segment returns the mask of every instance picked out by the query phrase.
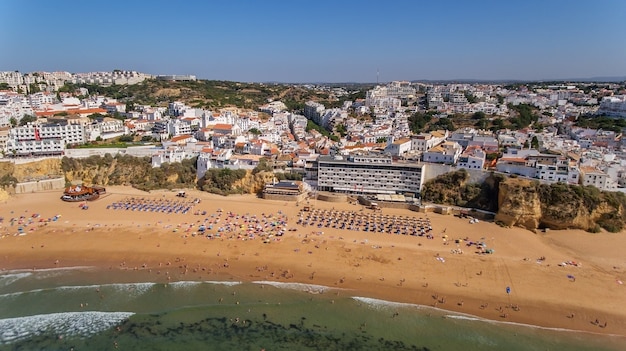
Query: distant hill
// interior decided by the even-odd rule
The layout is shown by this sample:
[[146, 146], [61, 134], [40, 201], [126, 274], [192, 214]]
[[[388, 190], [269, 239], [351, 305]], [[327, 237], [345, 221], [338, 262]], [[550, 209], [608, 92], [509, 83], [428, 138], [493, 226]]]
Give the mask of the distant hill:
[[136, 105], [167, 106], [168, 102], [180, 101], [194, 108], [215, 109], [227, 107], [236, 107], [255, 110], [260, 106], [274, 100], [279, 100], [285, 103], [290, 111], [303, 109], [305, 101], [313, 100], [322, 103], [327, 107], [335, 107], [340, 106], [344, 100], [353, 99], [365, 94], [352, 96], [334, 97], [331, 92], [311, 89], [302, 84], [248, 83], [225, 81], [202, 80], [194, 81], [167, 81], [150, 79], [138, 84], [105, 86], [85, 84], [76, 85], [67, 83], [60, 91], [74, 91], [79, 87], [87, 88], [91, 94], [99, 94], [114, 98], [124, 102], [131, 102]]
[[626, 81], [626, 76], [608, 76], [604, 77], [577, 78], [557, 79], [524, 80], [508, 79], [485, 80], [481, 79], [458, 79], [436, 80], [413, 80], [410, 82], [417, 83], [440, 84], [462, 83], [469, 84], [475, 83], [480, 84], [506, 84], [529, 83], [552, 82], [597, 82], [601, 83], [614, 82], [618, 83]]

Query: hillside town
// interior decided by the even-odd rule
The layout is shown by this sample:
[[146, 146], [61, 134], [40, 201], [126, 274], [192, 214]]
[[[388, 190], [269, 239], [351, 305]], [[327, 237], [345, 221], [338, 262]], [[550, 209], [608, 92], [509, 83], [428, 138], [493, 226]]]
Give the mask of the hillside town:
[[[210, 168], [253, 169], [264, 160], [270, 160], [273, 167], [301, 175], [311, 190], [367, 194], [404, 195], [417, 198], [423, 183], [441, 174], [464, 168], [478, 181], [494, 171], [544, 182], [592, 185], [602, 190], [624, 191], [626, 184], [626, 141], [621, 130], [608, 130], [576, 126], [581, 117], [602, 116], [618, 119], [626, 118], [626, 89], [618, 83], [492, 84], [482, 83], [434, 83], [399, 81], [376, 85], [365, 93], [365, 98], [344, 101], [341, 107], [330, 108], [319, 102], [307, 100], [300, 111], [289, 110], [283, 101], [273, 99], [255, 109], [225, 107], [213, 110], [191, 106], [181, 101], [171, 101], [165, 106], [147, 106], [92, 93], [84, 86], [69, 92], [59, 90], [66, 84], [131, 85], [154, 79], [172, 81], [196, 81], [196, 76], [153, 76], [135, 71], [112, 71], [75, 74], [64, 72], [0, 72], [0, 150], [2, 158], [16, 161], [44, 157], [66, 157], [80, 158], [109, 153], [151, 157], [153, 167], [197, 157], [197, 177], [201, 179]], [[535, 119], [518, 129], [504, 122], [520, 116], [519, 105], [533, 108]], [[327, 91], [337, 97], [349, 95], [348, 89], [306, 84], [307, 89]], [[108, 141], [130, 142], [126, 147], [84, 147], [85, 144], [104, 143]], [[431, 128], [415, 128], [415, 118], [427, 116]], [[466, 116], [464, 125], [455, 127], [451, 121], [456, 116]]]

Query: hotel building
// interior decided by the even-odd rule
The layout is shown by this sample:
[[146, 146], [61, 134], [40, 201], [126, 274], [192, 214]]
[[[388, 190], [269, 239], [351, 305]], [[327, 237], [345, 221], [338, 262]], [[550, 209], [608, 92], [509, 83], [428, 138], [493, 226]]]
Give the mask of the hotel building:
[[318, 161], [318, 190], [323, 191], [363, 194], [395, 194], [414, 195], [419, 193], [424, 179], [423, 164], [394, 161], [391, 156], [365, 155], [358, 155], [354, 156], [319, 156]]

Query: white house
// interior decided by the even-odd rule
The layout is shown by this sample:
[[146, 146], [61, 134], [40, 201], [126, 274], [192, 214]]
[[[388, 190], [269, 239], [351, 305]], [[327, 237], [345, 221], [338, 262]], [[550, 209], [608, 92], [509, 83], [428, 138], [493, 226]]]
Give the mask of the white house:
[[449, 164], [456, 164], [459, 157], [462, 151], [462, 147], [458, 143], [454, 142], [445, 142], [440, 145], [433, 147], [423, 154], [423, 161], [426, 162], [438, 163]]

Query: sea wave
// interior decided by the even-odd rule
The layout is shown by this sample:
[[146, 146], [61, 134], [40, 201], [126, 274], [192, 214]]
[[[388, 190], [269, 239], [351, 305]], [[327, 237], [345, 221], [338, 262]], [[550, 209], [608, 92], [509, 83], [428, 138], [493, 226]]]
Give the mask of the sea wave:
[[240, 281], [204, 281], [204, 283], [210, 284], [223, 285], [230, 286], [234, 286], [242, 284]]
[[146, 283], [119, 283], [95, 285], [62, 286], [49, 288], [36, 289], [25, 291], [0, 294], [0, 298], [14, 297], [26, 294], [33, 294], [42, 292], [84, 290], [96, 290], [108, 288], [112, 288], [119, 291], [124, 291], [125, 295], [134, 297], [142, 295], [149, 291], [157, 283], [144, 282]]
[[0, 344], [8, 344], [28, 338], [46, 333], [51, 333], [60, 337], [64, 336], [75, 337], [86, 337], [100, 332], [112, 327], [128, 318], [134, 314], [130, 312], [106, 312], [90, 311], [88, 312], [69, 312], [49, 314], [37, 315], [23, 317], [0, 319]]
[[274, 287], [287, 289], [319, 294], [324, 293], [332, 289], [326, 286], [310, 284], [298, 283], [292, 283], [269, 281], [253, 281], [254, 284], [267, 285], [274, 286]]
[[172, 288], [179, 289], [188, 289], [202, 284], [204, 282], [196, 281], [174, 281], [176, 282], [171, 282], [167, 284], [167, 286]]
[[407, 303], [397, 302], [365, 297], [353, 296], [352, 299], [356, 300], [369, 306], [376, 309], [396, 308], [400, 307], [407, 308], [423, 308], [428, 307], [422, 305]]
[[12, 273], [4, 274], [0, 275], [0, 286], [7, 286], [21, 279], [26, 278], [32, 275], [32, 273], [28, 272], [14, 272], [16, 273]]

